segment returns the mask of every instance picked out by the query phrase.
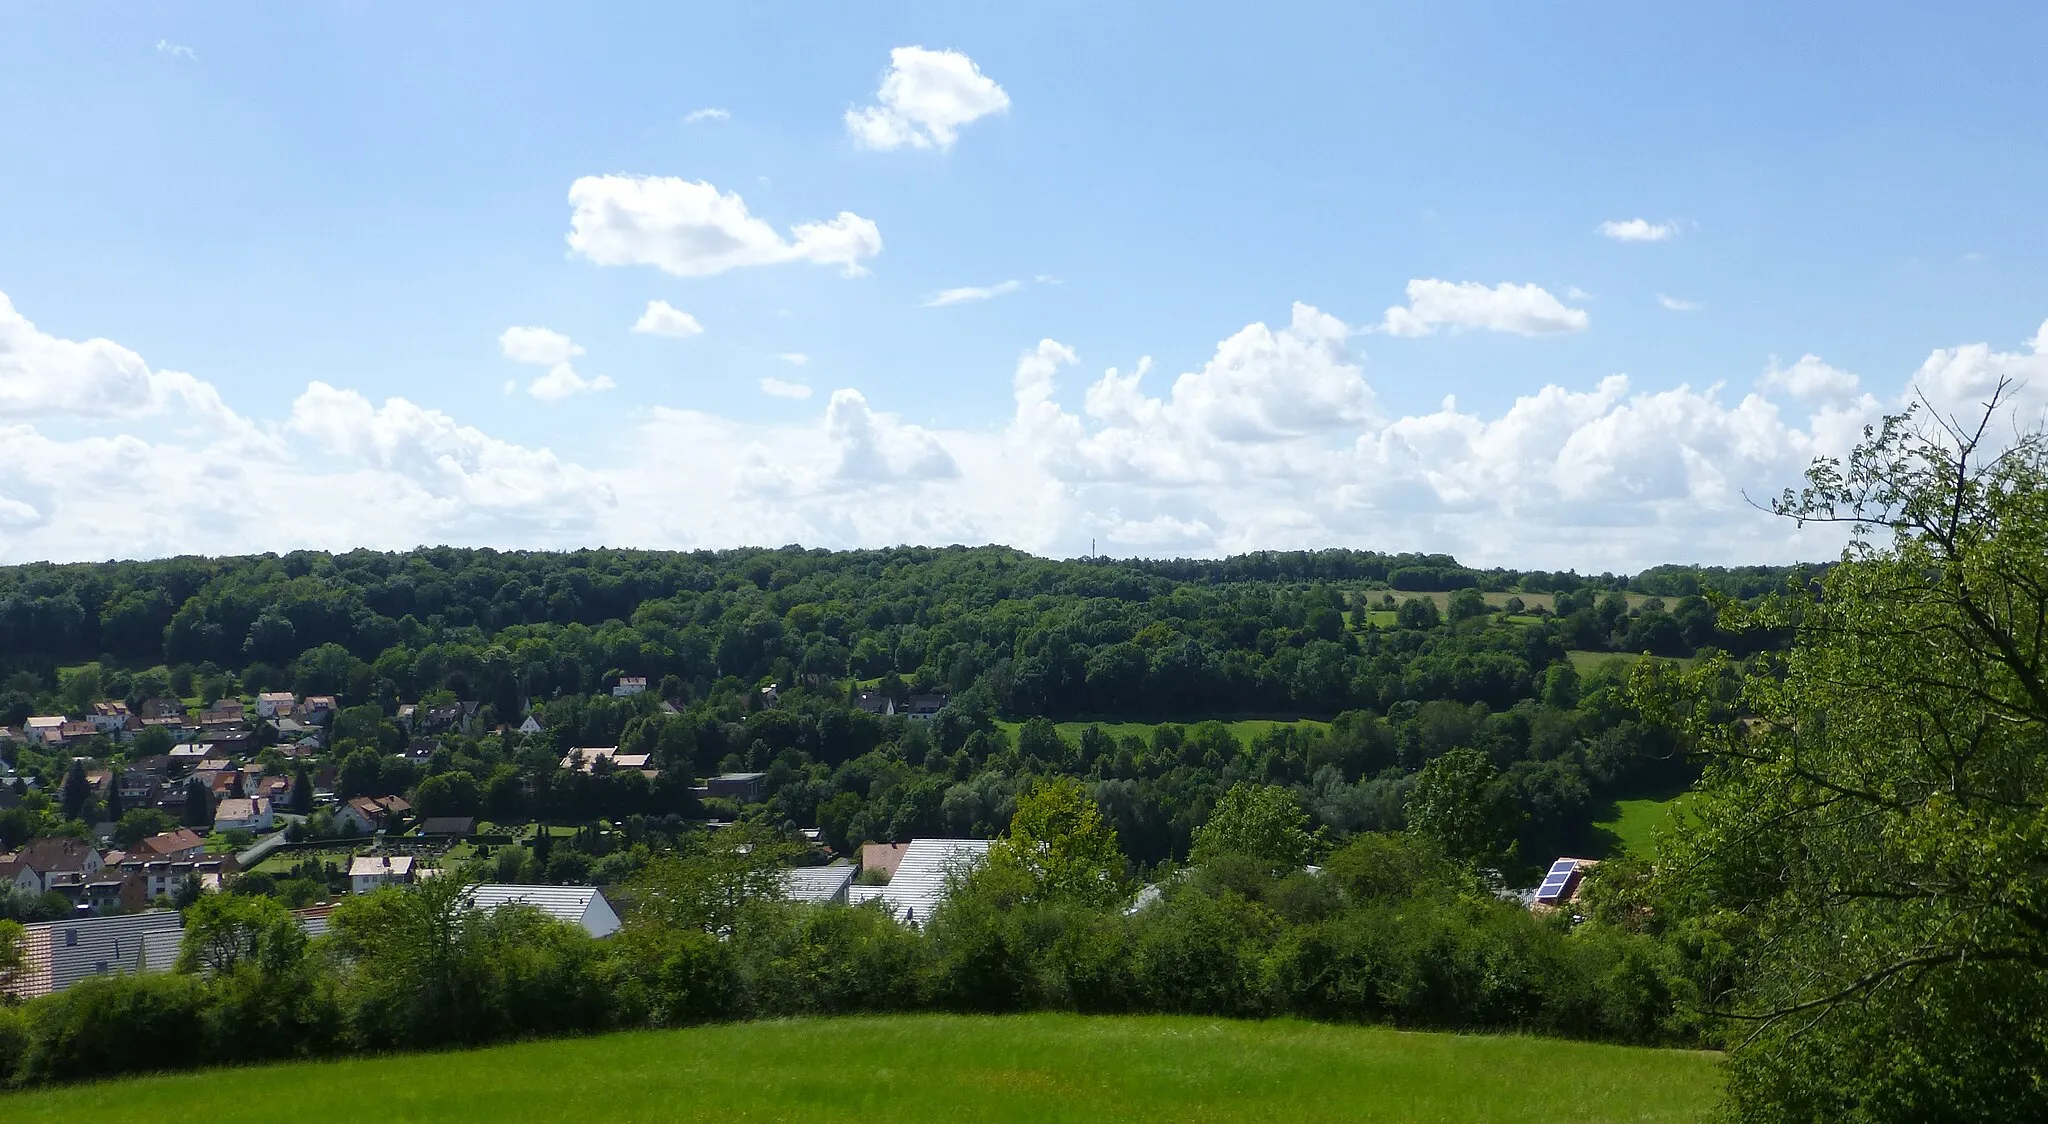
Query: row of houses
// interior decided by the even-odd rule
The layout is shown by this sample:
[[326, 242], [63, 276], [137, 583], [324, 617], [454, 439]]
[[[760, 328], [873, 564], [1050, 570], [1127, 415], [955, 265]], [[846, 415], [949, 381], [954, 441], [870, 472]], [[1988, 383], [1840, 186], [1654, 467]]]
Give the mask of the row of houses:
[[67, 715], [30, 716], [19, 731], [0, 729], [0, 738], [7, 737], [37, 745], [55, 747], [105, 736], [125, 743], [152, 726], [165, 729], [177, 740], [236, 744], [258, 740], [253, 722], [267, 722], [286, 741], [316, 736], [338, 710], [338, 700], [329, 694], [300, 698], [289, 692], [268, 692], [257, 695], [253, 714], [240, 699], [221, 699], [193, 714], [181, 700], [165, 698], [146, 700], [137, 712], [121, 700], [103, 700], [92, 704], [87, 713], [75, 718]]
[[23, 894], [61, 893], [80, 910], [98, 913], [141, 910], [160, 897], [170, 896], [190, 882], [204, 889], [217, 889], [240, 868], [233, 854], [205, 852], [202, 838], [186, 828], [144, 839], [132, 849], [103, 852], [89, 842], [69, 837], [42, 837], [30, 841], [18, 852], [0, 855], [0, 886]]

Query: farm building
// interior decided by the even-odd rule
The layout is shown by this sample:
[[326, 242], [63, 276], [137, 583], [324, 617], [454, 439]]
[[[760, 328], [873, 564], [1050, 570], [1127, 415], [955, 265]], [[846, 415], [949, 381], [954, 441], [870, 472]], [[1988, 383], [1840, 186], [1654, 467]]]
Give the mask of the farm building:
[[852, 886], [849, 891], [849, 904], [859, 905], [869, 901], [881, 901], [891, 914], [907, 924], [922, 926], [945, 897], [947, 880], [951, 875], [971, 869], [984, 859], [991, 844], [989, 840], [937, 839], [919, 839], [908, 843], [888, 884], [883, 886]]
[[621, 926], [621, 920], [600, 892], [592, 886], [507, 885], [485, 884], [474, 887], [468, 892], [468, 901], [479, 910], [489, 911], [510, 904], [528, 905], [558, 920], [581, 926], [591, 937], [602, 938], [617, 932]]

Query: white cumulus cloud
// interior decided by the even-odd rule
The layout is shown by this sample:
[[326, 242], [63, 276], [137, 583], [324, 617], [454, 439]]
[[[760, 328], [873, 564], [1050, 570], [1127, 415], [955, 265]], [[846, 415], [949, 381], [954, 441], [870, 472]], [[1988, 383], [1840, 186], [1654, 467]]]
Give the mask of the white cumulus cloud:
[[1704, 308], [1704, 304], [1698, 301], [1676, 298], [1665, 294], [1659, 293], [1656, 298], [1660, 306], [1670, 311], [1679, 312], [1690, 312], [1699, 311]]
[[1546, 290], [1534, 284], [1503, 283], [1490, 287], [1478, 282], [1454, 282], [1432, 279], [1412, 279], [1406, 287], [1407, 305], [1390, 307], [1381, 328], [1394, 336], [1426, 336], [1442, 328], [1491, 330], [1530, 336], [1579, 332], [1590, 326], [1587, 311], [1564, 304]]
[[709, 120], [721, 121], [729, 119], [731, 115], [727, 109], [714, 107], [707, 107], [695, 110], [686, 115], [684, 119], [686, 124], [694, 124]]
[[1653, 223], [1640, 217], [1626, 220], [1611, 220], [1601, 223], [1597, 230], [1599, 234], [1612, 240], [1626, 242], [1664, 242], [1675, 236], [1677, 232], [1677, 223]]
[[795, 224], [786, 239], [766, 222], [752, 215], [738, 193], [723, 192], [707, 182], [655, 176], [604, 175], [579, 177], [571, 186], [568, 197], [573, 209], [567, 242], [572, 252], [600, 265], [651, 265], [678, 276], [711, 276], [736, 268], [800, 261], [839, 266], [848, 277], [867, 272], [860, 262], [879, 254], [883, 244], [875, 223], [845, 210], [830, 220]]
[[581, 393], [594, 392], [612, 389], [617, 385], [609, 376], [602, 375], [587, 379], [575, 372], [569, 363], [563, 362], [552, 365], [548, 371], [528, 385], [527, 391], [532, 397], [546, 401], [555, 401]]
[[651, 300], [641, 316], [632, 327], [632, 332], [678, 338], [685, 338], [703, 334], [704, 328], [692, 314], [674, 308], [665, 301]]
[[931, 51], [917, 45], [892, 49], [891, 60], [876, 96], [879, 104], [846, 110], [845, 127], [858, 145], [881, 151], [905, 147], [948, 149], [955, 143], [961, 127], [988, 115], [1006, 112], [1011, 102], [1006, 92], [984, 74], [968, 56], [954, 51]]
[[810, 386], [802, 383], [786, 381], [772, 376], [766, 376], [759, 381], [759, 388], [765, 394], [775, 397], [800, 400], [810, 398], [813, 392]]
[[[1671, 560], [1734, 563], [1830, 557], [1842, 544], [1833, 529], [1799, 529], [1758, 512], [1747, 500], [1796, 484], [1811, 457], [1846, 453], [1866, 423], [1923, 395], [1936, 409], [1968, 416], [2003, 378], [2020, 384], [2012, 421], [2032, 427], [2048, 408], [2048, 324], [2014, 351], [1977, 343], [1936, 349], [1882, 392], [1814, 355], [1767, 367], [1747, 394], [1716, 385], [1645, 386], [1619, 373], [1535, 389], [1497, 410], [1443, 406], [1396, 416], [1385, 409], [1349, 342], [1358, 330], [1317, 308], [1296, 304], [1284, 322], [1249, 324], [1213, 344], [1204, 360], [1168, 378], [1147, 360], [1078, 377], [1082, 356], [1050, 338], [1022, 352], [1010, 373], [1014, 404], [999, 417], [944, 427], [918, 424], [853, 388], [793, 400], [787, 419], [766, 425], [666, 406], [624, 422], [589, 464], [492, 435], [404, 397], [374, 402], [358, 391], [312, 382], [279, 419], [252, 420], [230, 412], [209, 385], [189, 375], [167, 376], [115, 342], [64, 340], [37, 329], [2, 304], [0, 340], [0, 562], [446, 543], [545, 548], [600, 544], [689, 548], [786, 541], [830, 546], [1001, 541], [1046, 554], [1079, 554], [1095, 538], [1108, 553], [1197, 554], [1334, 546], [1448, 551], [1473, 564], [1625, 571]], [[762, 383], [767, 394], [803, 385]]]
[[189, 60], [196, 59], [196, 53], [188, 46], [177, 44], [164, 39], [159, 39], [154, 47], [158, 53], [173, 57], [181, 57]]
[[516, 362], [543, 365], [563, 363], [585, 353], [585, 349], [575, 343], [567, 336], [544, 327], [528, 326], [516, 326], [505, 329], [499, 340], [502, 355]]
[[941, 307], [955, 304], [982, 301], [1017, 291], [1021, 287], [1018, 280], [1006, 280], [993, 285], [984, 287], [961, 287], [942, 290], [922, 301], [922, 307]]

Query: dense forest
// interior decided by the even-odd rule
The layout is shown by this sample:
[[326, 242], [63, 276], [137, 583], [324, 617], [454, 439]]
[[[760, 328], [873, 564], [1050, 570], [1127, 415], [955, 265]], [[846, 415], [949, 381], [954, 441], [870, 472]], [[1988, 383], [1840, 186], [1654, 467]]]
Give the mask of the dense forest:
[[[210, 699], [276, 689], [341, 697], [330, 753], [341, 795], [407, 793], [436, 811], [561, 822], [702, 811], [686, 795], [695, 779], [730, 768], [768, 772], [763, 813], [788, 826], [819, 827], [837, 848], [925, 833], [993, 835], [1031, 776], [1086, 777], [1139, 863], [1181, 857], [1220, 791], [1241, 779], [1295, 787], [1318, 824], [1339, 835], [1401, 827], [1405, 789], [1426, 764], [1456, 747], [1485, 753], [1501, 860], [1537, 863], [1589, 840], [1593, 809], [1604, 797], [1677, 788], [1693, 775], [1669, 734], [1642, 726], [1619, 699], [1620, 664], [1580, 674], [1571, 653], [1751, 654], [1782, 634], [1722, 634], [1709, 596], [1746, 598], [1808, 579], [1798, 570], [1661, 568], [1631, 578], [1465, 568], [1448, 556], [1335, 551], [1255, 554], [1214, 561], [1045, 560], [1000, 547], [833, 552], [792, 548], [709, 553], [586, 551], [564, 554], [437, 549], [5, 568], [0, 571], [0, 726], [55, 709], [79, 713], [98, 697]], [[401, 703], [479, 702], [484, 720], [422, 762], [394, 756], [408, 741], [394, 720]], [[661, 777], [556, 770], [557, 757], [577, 747], [613, 745], [656, 756]], [[937, 691], [950, 703], [931, 724], [882, 717], [849, 705], [861, 689], [897, 698]], [[1240, 736], [1214, 719], [1249, 716], [1328, 719]], [[1148, 732], [1058, 731], [1052, 720], [1149, 723]], [[532, 711], [545, 721], [540, 737], [487, 736]], [[658, 685], [646, 697], [612, 699], [610, 686], [628, 674]]]

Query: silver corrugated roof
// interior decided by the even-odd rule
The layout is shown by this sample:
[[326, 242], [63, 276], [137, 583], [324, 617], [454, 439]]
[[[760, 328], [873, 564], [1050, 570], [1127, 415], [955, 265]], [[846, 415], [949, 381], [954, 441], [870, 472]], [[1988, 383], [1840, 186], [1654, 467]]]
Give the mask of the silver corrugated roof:
[[855, 903], [880, 898], [900, 921], [921, 926], [944, 899], [947, 878], [957, 872], [963, 872], [977, 865], [984, 859], [991, 844], [990, 840], [920, 839], [910, 843], [889, 883], [882, 887], [853, 887], [857, 891], [870, 891], [849, 899]]
[[559, 920], [579, 925], [593, 937], [605, 937], [622, 927], [619, 918], [598, 890], [590, 886], [510, 885], [484, 884], [469, 890], [469, 900], [477, 909], [488, 910], [515, 902], [531, 906]]
[[792, 868], [783, 872], [783, 886], [786, 897], [792, 901], [809, 902], [822, 904], [846, 900], [847, 891], [856, 870], [851, 864], [837, 864], [828, 866]]

